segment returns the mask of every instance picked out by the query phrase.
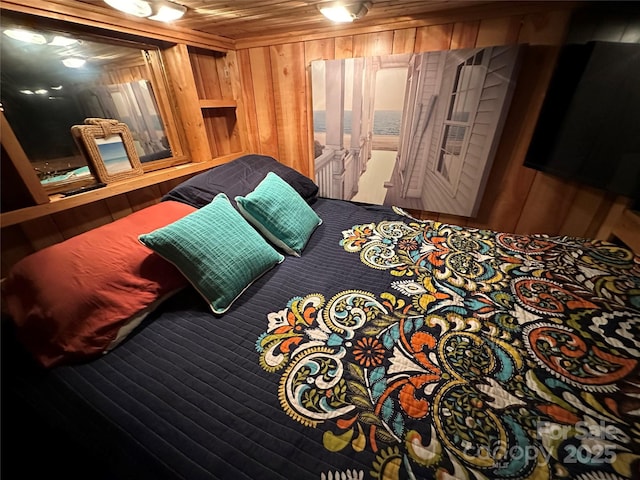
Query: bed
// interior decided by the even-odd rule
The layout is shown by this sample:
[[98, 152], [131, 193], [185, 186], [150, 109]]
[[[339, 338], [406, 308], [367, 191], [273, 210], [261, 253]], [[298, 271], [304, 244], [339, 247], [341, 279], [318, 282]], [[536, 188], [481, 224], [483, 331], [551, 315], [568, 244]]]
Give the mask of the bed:
[[[419, 220], [398, 209], [316, 197], [313, 186], [292, 176], [287, 180], [322, 221], [313, 227], [298, 256], [277, 250], [284, 259], [259, 274], [222, 314], [215, 314], [197, 285], [173, 286], [131, 331], [108, 351], [63, 359], [46, 368], [34, 361], [13, 321], [3, 323], [3, 444], [10, 426], [28, 436], [29, 448], [20, 452], [32, 467], [46, 461], [46, 472], [54, 468], [51, 458], [34, 446], [41, 444], [66, 458], [58, 467], [81, 478], [192, 479], [516, 479], [577, 478], [582, 480], [640, 478], [640, 259], [624, 247], [587, 239], [503, 233]], [[208, 174], [209, 193], [202, 185], [170, 194], [164, 201], [187, 204], [199, 212], [228, 180], [211, 181], [216, 169]], [[249, 193], [264, 172], [248, 161], [236, 186]]]

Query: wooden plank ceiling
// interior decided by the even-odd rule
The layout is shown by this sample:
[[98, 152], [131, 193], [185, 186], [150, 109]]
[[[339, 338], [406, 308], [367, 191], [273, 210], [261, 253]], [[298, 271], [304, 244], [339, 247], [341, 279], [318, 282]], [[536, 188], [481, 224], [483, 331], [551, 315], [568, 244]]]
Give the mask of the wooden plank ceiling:
[[[352, 24], [342, 25], [334, 25], [320, 14], [318, 6], [335, 2], [324, 0], [175, 0], [189, 9], [183, 18], [175, 22], [176, 26], [228, 38], [234, 40], [240, 40], [264, 36], [336, 32], [351, 27], [365, 27], [387, 23], [405, 22], [465, 9], [482, 8], [489, 4], [497, 4], [501, 2], [474, 0], [377, 0], [369, 1], [370, 7], [367, 15]], [[90, 4], [96, 8], [110, 8], [101, 0], [79, 0], [79, 2]], [[347, 0], [343, 3], [356, 3], [356, 0]]]

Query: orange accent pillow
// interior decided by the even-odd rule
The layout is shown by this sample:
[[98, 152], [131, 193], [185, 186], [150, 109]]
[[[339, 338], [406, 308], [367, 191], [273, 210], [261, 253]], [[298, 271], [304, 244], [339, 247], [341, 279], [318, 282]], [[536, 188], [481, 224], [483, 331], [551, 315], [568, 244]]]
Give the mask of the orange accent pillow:
[[133, 213], [125, 217], [34, 253], [18, 262], [12, 269], [2, 287], [5, 305], [16, 326], [19, 339], [44, 367], [84, 360], [110, 350], [165, 298], [187, 285], [187, 281], [174, 266], [139, 243], [138, 236], [171, 223], [194, 211], [194, 207], [176, 201], [165, 201]]

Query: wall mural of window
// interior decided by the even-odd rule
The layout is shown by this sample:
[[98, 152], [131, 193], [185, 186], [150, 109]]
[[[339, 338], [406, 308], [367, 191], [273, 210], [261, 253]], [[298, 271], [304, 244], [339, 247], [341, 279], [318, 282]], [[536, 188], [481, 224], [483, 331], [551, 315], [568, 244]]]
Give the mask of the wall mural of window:
[[515, 84], [522, 46], [499, 46], [474, 49], [466, 49], [312, 62], [312, 80], [315, 153], [315, 175], [322, 196], [472, 217], [476, 214], [493, 160]]

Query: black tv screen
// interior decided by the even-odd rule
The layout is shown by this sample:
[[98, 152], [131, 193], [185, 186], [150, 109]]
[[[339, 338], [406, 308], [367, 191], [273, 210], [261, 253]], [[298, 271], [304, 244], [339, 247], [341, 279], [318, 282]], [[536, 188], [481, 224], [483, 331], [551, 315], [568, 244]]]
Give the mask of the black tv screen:
[[601, 42], [591, 42], [584, 44], [565, 45], [561, 51], [524, 164], [529, 167], [595, 187], [636, 200], [640, 199], [640, 44]]

